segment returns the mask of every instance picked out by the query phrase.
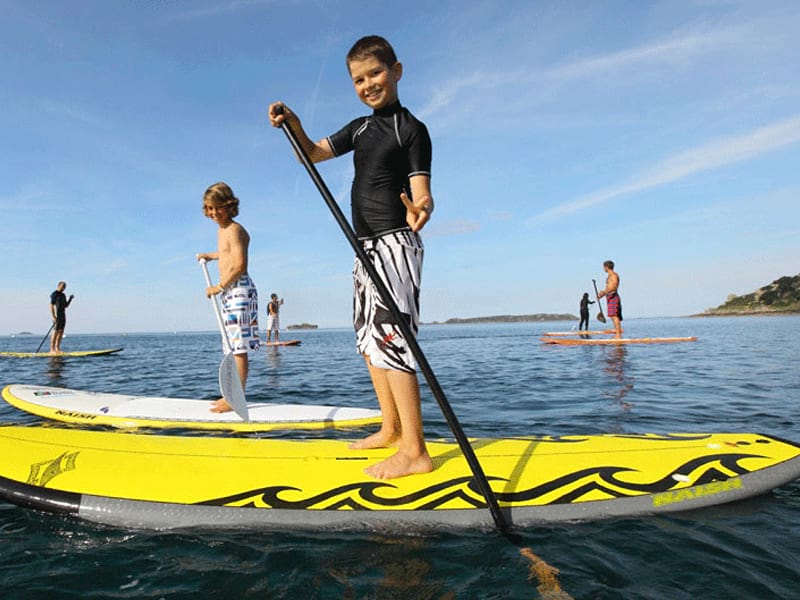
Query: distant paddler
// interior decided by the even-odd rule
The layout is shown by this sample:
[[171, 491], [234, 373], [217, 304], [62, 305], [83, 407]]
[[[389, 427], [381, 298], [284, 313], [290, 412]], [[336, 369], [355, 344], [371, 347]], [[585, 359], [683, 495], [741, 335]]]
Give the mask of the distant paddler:
[[69, 307], [74, 297], [74, 293], [68, 297], [63, 293], [67, 285], [65, 281], [59, 281], [56, 290], [51, 293], [50, 300], [50, 307], [53, 324], [52, 329], [52, 335], [50, 343], [50, 354], [55, 355], [62, 354], [61, 346], [66, 324], [66, 308]]
[[267, 343], [271, 342], [271, 336], [274, 331], [275, 337], [275, 343], [280, 342], [279, 337], [280, 321], [279, 316], [280, 310], [280, 306], [284, 304], [284, 298], [279, 299], [277, 293], [272, 293], [267, 308]]
[[615, 265], [613, 261], [607, 260], [602, 264], [607, 276], [605, 289], [599, 292], [598, 299], [606, 296], [607, 304], [607, 314], [611, 318], [614, 325], [615, 334], [615, 338], [621, 338], [622, 331], [621, 322], [623, 321], [621, 299], [618, 292], [620, 281], [619, 275], [614, 270]]
[[583, 329], [588, 331], [589, 327], [589, 304], [593, 304], [596, 302], [589, 300], [589, 293], [584, 293], [581, 299], [579, 307], [580, 315], [580, 321], [578, 329], [579, 331]]

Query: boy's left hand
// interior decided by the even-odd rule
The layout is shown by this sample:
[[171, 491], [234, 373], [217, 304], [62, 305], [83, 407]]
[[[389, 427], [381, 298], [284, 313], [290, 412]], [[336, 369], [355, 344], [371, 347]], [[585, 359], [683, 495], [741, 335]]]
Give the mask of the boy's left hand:
[[407, 210], [406, 216], [406, 220], [412, 231], [416, 232], [420, 231], [429, 220], [434, 208], [433, 198], [428, 195], [423, 196], [417, 200], [412, 202], [408, 197], [405, 192], [401, 192], [401, 199]]

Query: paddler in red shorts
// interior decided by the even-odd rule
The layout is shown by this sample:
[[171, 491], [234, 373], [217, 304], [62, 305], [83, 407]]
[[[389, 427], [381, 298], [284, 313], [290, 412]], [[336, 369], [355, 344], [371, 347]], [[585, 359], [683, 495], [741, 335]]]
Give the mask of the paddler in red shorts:
[[621, 322], [623, 320], [622, 311], [621, 300], [618, 294], [618, 289], [620, 281], [619, 275], [614, 270], [614, 261], [608, 260], [603, 263], [604, 270], [607, 274], [606, 285], [605, 289], [599, 293], [598, 298], [606, 297], [607, 303], [607, 315], [611, 318], [614, 325], [615, 333], [615, 338], [621, 338], [622, 331]]

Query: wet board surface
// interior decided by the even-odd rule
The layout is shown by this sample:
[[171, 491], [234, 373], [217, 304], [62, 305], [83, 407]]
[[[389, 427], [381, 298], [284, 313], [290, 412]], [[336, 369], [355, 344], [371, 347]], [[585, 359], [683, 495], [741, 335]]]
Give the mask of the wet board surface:
[[381, 422], [379, 410], [347, 407], [256, 402], [248, 403], [250, 420], [245, 423], [235, 412], [211, 413], [211, 400], [152, 397], [95, 392], [43, 386], [12, 384], [2, 390], [3, 399], [20, 410], [46, 418], [65, 422], [113, 426], [120, 428], [133, 428], [137, 427], [211, 429], [239, 431], [262, 431], [278, 429], [327, 429], [367, 425]]
[[295, 346], [301, 344], [301, 340], [285, 340], [287, 341], [269, 342], [265, 342], [261, 345], [268, 346]]
[[[75, 515], [89, 520], [126, 527], [167, 528], [200, 526], [287, 529], [412, 527], [492, 527], [492, 518], [473, 482], [471, 472], [457, 444], [442, 441], [427, 442], [435, 467], [433, 472], [387, 481], [371, 479], [362, 469], [391, 455], [394, 449], [351, 450], [347, 441], [319, 439], [300, 440], [151, 435], [83, 430], [73, 428], [1, 426], [0, 431], [0, 498], [25, 507]], [[800, 446], [791, 442], [755, 433], [679, 433], [528, 437], [470, 440], [507, 520], [518, 526], [549, 522], [658, 514], [707, 507], [759, 495], [800, 477]]]
[[115, 348], [113, 349], [107, 349], [69, 352], [63, 352], [59, 354], [51, 354], [48, 352], [12, 352], [8, 351], [0, 352], [0, 357], [19, 358], [64, 358], [87, 357], [105, 356], [121, 352], [124, 348]]
[[697, 337], [659, 337], [637, 338], [598, 338], [586, 339], [582, 337], [574, 338], [548, 337], [543, 337], [539, 340], [546, 344], [565, 345], [613, 345], [636, 344], [680, 343], [697, 341]]
[[564, 336], [569, 337], [587, 335], [612, 335], [616, 333], [613, 329], [611, 330], [579, 330], [564, 332], [546, 332], [542, 334], [543, 336], [556, 337]]

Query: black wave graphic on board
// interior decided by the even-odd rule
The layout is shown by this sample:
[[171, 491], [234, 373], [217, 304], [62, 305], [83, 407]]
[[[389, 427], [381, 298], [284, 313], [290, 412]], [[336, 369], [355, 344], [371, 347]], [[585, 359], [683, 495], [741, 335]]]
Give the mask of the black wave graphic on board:
[[[398, 488], [387, 482], [357, 482], [339, 486], [323, 492], [304, 497], [302, 489], [294, 486], [276, 485], [249, 490], [238, 494], [202, 501], [198, 505], [281, 509], [348, 510], [389, 510], [393, 509], [422, 510], [444, 509], [455, 500], [459, 500], [474, 508], [485, 508], [486, 504], [471, 476], [463, 476], [419, 489], [409, 494], [394, 496], [384, 494]], [[589, 495], [596, 499], [599, 492], [609, 499], [656, 494], [687, 485], [672, 476], [695, 474], [689, 486], [699, 485], [715, 481], [722, 481], [750, 472], [740, 462], [745, 459], [766, 458], [760, 455], [740, 453], [736, 454], [718, 454], [696, 458], [682, 464], [656, 480], [638, 483], [624, 480], [620, 475], [636, 473], [634, 468], [615, 466], [600, 466], [579, 470], [539, 485], [510, 492], [496, 492], [496, 496], [501, 505], [533, 504], [537, 499], [563, 491], [561, 495], [541, 504], [564, 504], [576, 502]], [[488, 476], [489, 481], [507, 482], [504, 478]]]

